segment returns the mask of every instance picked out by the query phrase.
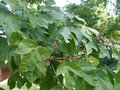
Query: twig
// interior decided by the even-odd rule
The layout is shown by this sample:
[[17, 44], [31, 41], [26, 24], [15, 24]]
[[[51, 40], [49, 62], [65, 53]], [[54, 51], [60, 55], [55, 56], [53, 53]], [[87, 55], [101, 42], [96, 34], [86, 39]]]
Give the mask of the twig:
[[99, 42], [100, 40], [100, 39], [103, 33], [106, 26], [106, 20], [103, 25], [102, 29], [101, 29], [97, 39], [98, 39]]
[[53, 65], [52, 66], [52, 62], [51, 64], [52, 68], [55, 74], [57, 79], [60, 84], [60, 85], [63, 89], [63, 86], [62, 86], [58, 77], [56, 73]]

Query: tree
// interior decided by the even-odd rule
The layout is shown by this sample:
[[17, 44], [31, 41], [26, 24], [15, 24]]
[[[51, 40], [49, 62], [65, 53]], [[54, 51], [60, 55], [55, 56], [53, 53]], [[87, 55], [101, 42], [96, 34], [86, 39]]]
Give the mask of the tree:
[[97, 29], [97, 30], [100, 29], [101, 25], [102, 24], [106, 21], [108, 16], [107, 10], [106, 6], [107, 8], [107, 0], [81, 0], [81, 3], [79, 5], [75, 4], [68, 4], [66, 7], [67, 11], [75, 14], [76, 15], [77, 15], [82, 18], [87, 22], [87, 26]]
[[[108, 40], [108, 38], [102, 37], [98, 31], [86, 26], [86, 22], [81, 18], [73, 14], [63, 11], [61, 11], [59, 7], [53, 5], [56, 3], [52, 0], [21, 0], [23, 1], [17, 0], [2, 0], [0, 4], [0, 16], [1, 20], [0, 21], [1, 29], [3, 33], [0, 36], [0, 66], [4, 66], [5, 60], [7, 60], [10, 70], [11, 75], [18, 66], [20, 71], [9, 78], [8, 83], [11, 90], [17, 85], [18, 89], [25, 85], [29, 88], [31, 87], [33, 83], [39, 85], [41, 90], [70, 90], [74, 89], [79, 90], [79, 89], [84, 90], [109, 90], [118, 89], [120, 84], [119, 80], [119, 50], [110, 43], [114, 43]], [[8, 8], [4, 5], [10, 5], [10, 8]], [[114, 70], [118, 70], [115, 74]], [[33, 7], [36, 6], [36, 8]]]
[[[119, 22], [119, 1], [120, 0], [116, 1], [116, 4], [114, 3], [110, 0], [81, 0], [81, 3], [79, 5], [75, 4], [68, 4], [66, 7], [67, 10], [65, 10], [71, 13], [75, 13], [73, 14], [77, 15], [82, 18], [87, 22], [87, 26], [91, 27], [101, 32], [103, 32], [103, 35], [108, 37], [111, 38], [116, 39], [114, 40], [119, 40], [119, 32], [120, 28], [118, 27], [120, 27]], [[113, 8], [109, 7], [109, 10], [108, 8], [108, 4], [109, 4], [115, 7], [116, 8]], [[113, 14], [117, 17], [111, 16], [111, 13], [115, 13]], [[112, 8], [114, 11], [111, 11]]]

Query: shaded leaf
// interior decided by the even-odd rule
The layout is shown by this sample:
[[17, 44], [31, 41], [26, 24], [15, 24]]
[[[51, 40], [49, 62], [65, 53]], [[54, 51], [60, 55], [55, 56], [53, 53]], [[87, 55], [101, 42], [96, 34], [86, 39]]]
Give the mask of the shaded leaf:
[[0, 37], [0, 68], [3, 64], [4, 66], [5, 61], [7, 58], [7, 54], [9, 49], [8, 45], [7, 40], [6, 38]]
[[71, 27], [71, 32], [75, 34], [76, 37], [79, 42], [81, 41], [83, 37], [82, 33], [79, 29]]
[[10, 14], [6, 17], [5, 22], [6, 23], [5, 32], [6, 36], [9, 37], [12, 33], [20, 30], [21, 28], [21, 21], [19, 17], [20, 16], [18, 16], [15, 14]]
[[8, 84], [10, 89], [16, 88], [15, 87], [18, 76], [18, 73], [17, 73], [13, 75], [8, 79], [7, 85]]
[[6, 6], [0, 3], [0, 25], [3, 25], [5, 21], [6, 16], [7, 16], [10, 12]]
[[75, 40], [69, 40], [70, 42], [68, 44], [64, 42], [63, 41], [62, 47], [61, 47], [63, 52], [73, 54], [76, 52], [76, 47], [74, 41]]
[[36, 16], [31, 14], [30, 17], [30, 21], [32, 24], [33, 28], [34, 28], [38, 25], [42, 27], [48, 28], [48, 25], [52, 23], [52, 20], [51, 20], [49, 15], [45, 14], [40, 14], [37, 16], [36, 14]]
[[120, 71], [118, 71], [115, 77], [116, 81], [116, 84], [120, 83]]
[[32, 83], [28, 82], [27, 81], [26, 86], [29, 90], [32, 86]]

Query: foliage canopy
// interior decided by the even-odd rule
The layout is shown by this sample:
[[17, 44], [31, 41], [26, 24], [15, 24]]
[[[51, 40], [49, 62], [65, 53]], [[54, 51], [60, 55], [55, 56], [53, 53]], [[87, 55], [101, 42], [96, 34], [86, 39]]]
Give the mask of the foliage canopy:
[[[86, 22], [81, 18], [73, 14], [63, 11], [58, 7], [53, 4], [55, 4], [54, 0], [1, 0], [0, 5], [0, 29], [3, 33], [0, 34], [0, 66], [4, 66], [5, 60], [7, 60], [9, 67], [11, 75], [18, 66], [20, 71], [9, 78], [8, 83], [11, 90], [17, 85], [18, 89], [25, 85], [29, 88], [31, 87], [33, 83], [39, 85], [41, 90], [81, 90], [118, 90], [120, 87], [120, 77], [119, 79], [120, 73], [119, 50], [119, 46], [112, 43], [109, 39], [104, 37], [96, 30], [86, 26]], [[10, 8], [8, 8], [4, 5], [10, 5]]]

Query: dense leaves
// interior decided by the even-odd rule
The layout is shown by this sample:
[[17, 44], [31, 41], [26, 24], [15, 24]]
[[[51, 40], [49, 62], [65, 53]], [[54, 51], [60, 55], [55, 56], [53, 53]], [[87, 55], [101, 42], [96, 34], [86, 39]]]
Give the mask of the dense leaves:
[[[23, 1], [18, 0], [14, 1], [15, 0], [2, 0], [0, 4], [0, 26], [2, 34], [0, 34], [0, 66], [4, 65], [5, 61], [7, 61], [10, 69], [10, 74], [13, 74], [14, 70], [18, 67], [19, 71], [10, 77], [8, 81], [8, 84], [11, 90], [16, 86], [20, 89], [24, 84], [29, 90], [33, 83], [38, 85], [40, 88], [40, 90], [80, 90], [119, 90], [120, 81], [120, 73], [119, 68], [120, 70], [119, 53], [119, 47], [112, 45], [114, 44], [108, 40], [110, 39], [105, 37], [101, 36], [101, 31], [100, 33], [96, 30], [86, 26], [85, 20], [73, 14], [67, 12], [54, 5], [55, 4], [54, 0], [21, 0]], [[6, 4], [10, 6], [10, 9], [5, 6]], [[109, 53], [109, 50], [111, 50], [112, 54]]]

